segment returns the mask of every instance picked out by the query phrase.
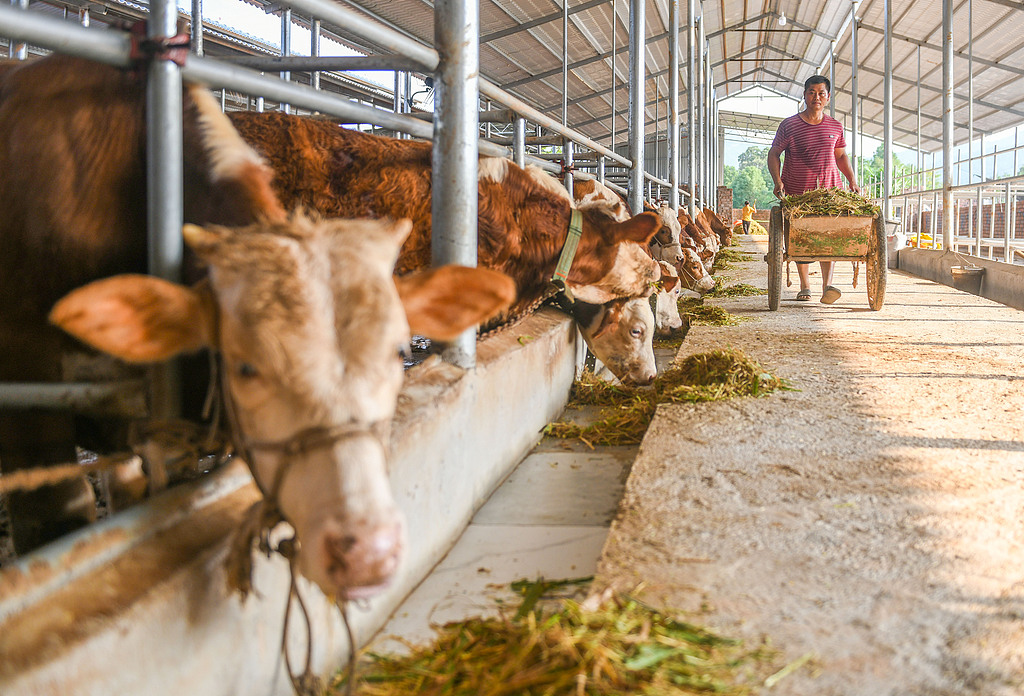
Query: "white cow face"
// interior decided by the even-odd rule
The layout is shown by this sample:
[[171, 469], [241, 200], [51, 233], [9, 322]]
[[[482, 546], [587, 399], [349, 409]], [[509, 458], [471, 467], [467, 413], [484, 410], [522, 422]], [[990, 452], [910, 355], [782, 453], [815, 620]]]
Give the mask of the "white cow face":
[[653, 349], [654, 317], [648, 298], [634, 298], [617, 300], [601, 305], [587, 305], [578, 301], [573, 314], [592, 353], [624, 384], [647, 385], [653, 381], [657, 372]]

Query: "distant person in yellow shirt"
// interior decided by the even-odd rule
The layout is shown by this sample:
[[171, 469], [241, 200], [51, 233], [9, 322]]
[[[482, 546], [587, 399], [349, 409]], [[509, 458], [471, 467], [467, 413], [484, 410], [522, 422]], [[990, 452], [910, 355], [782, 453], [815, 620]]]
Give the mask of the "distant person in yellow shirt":
[[741, 218], [745, 235], [746, 234], [750, 234], [750, 228], [753, 214], [756, 212], [756, 208], [747, 201], [745, 201], [741, 213]]

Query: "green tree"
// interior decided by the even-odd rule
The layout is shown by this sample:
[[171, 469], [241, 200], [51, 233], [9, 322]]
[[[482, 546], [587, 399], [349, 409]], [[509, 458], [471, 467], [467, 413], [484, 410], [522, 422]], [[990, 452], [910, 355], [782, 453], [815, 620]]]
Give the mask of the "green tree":
[[737, 207], [741, 206], [743, 201], [750, 200], [759, 209], [770, 207], [775, 201], [772, 189], [768, 184], [760, 169], [754, 166], [748, 166], [741, 169], [733, 182], [733, 200]]
[[[870, 160], [865, 159], [860, 162], [859, 182], [863, 186], [869, 183], [874, 183], [879, 190], [867, 192], [871, 195], [881, 195], [880, 183], [884, 172], [884, 145], [879, 145], [875, 152]], [[900, 161], [894, 152], [892, 156], [891, 168], [894, 184], [892, 194], [902, 193], [904, 188], [911, 183], [909, 179], [904, 181], [903, 176], [910, 173], [912, 169], [910, 165], [905, 164]]]
[[724, 168], [723, 181], [723, 185], [727, 187], [731, 187], [738, 174], [737, 168], [730, 165], [725, 165]]

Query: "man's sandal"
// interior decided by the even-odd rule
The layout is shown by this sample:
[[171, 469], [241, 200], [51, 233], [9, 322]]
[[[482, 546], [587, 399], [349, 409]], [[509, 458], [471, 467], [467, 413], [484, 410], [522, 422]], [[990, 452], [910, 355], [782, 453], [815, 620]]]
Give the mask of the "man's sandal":
[[798, 301], [811, 301], [811, 289], [801, 289], [797, 294], [795, 299]]
[[840, 298], [842, 294], [838, 288], [830, 285], [826, 287], [820, 300], [821, 303], [828, 304], [832, 304]]

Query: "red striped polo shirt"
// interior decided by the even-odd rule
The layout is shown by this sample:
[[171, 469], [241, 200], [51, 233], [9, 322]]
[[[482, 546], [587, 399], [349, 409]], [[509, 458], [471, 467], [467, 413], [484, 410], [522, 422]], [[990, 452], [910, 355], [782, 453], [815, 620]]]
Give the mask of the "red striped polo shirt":
[[780, 148], [785, 154], [781, 174], [784, 190], [787, 195], [796, 195], [819, 188], [843, 187], [843, 180], [835, 161], [834, 149], [846, 147], [843, 125], [837, 120], [825, 114], [820, 124], [810, 125], [797, 114], [782, 120], [771, 147]]

